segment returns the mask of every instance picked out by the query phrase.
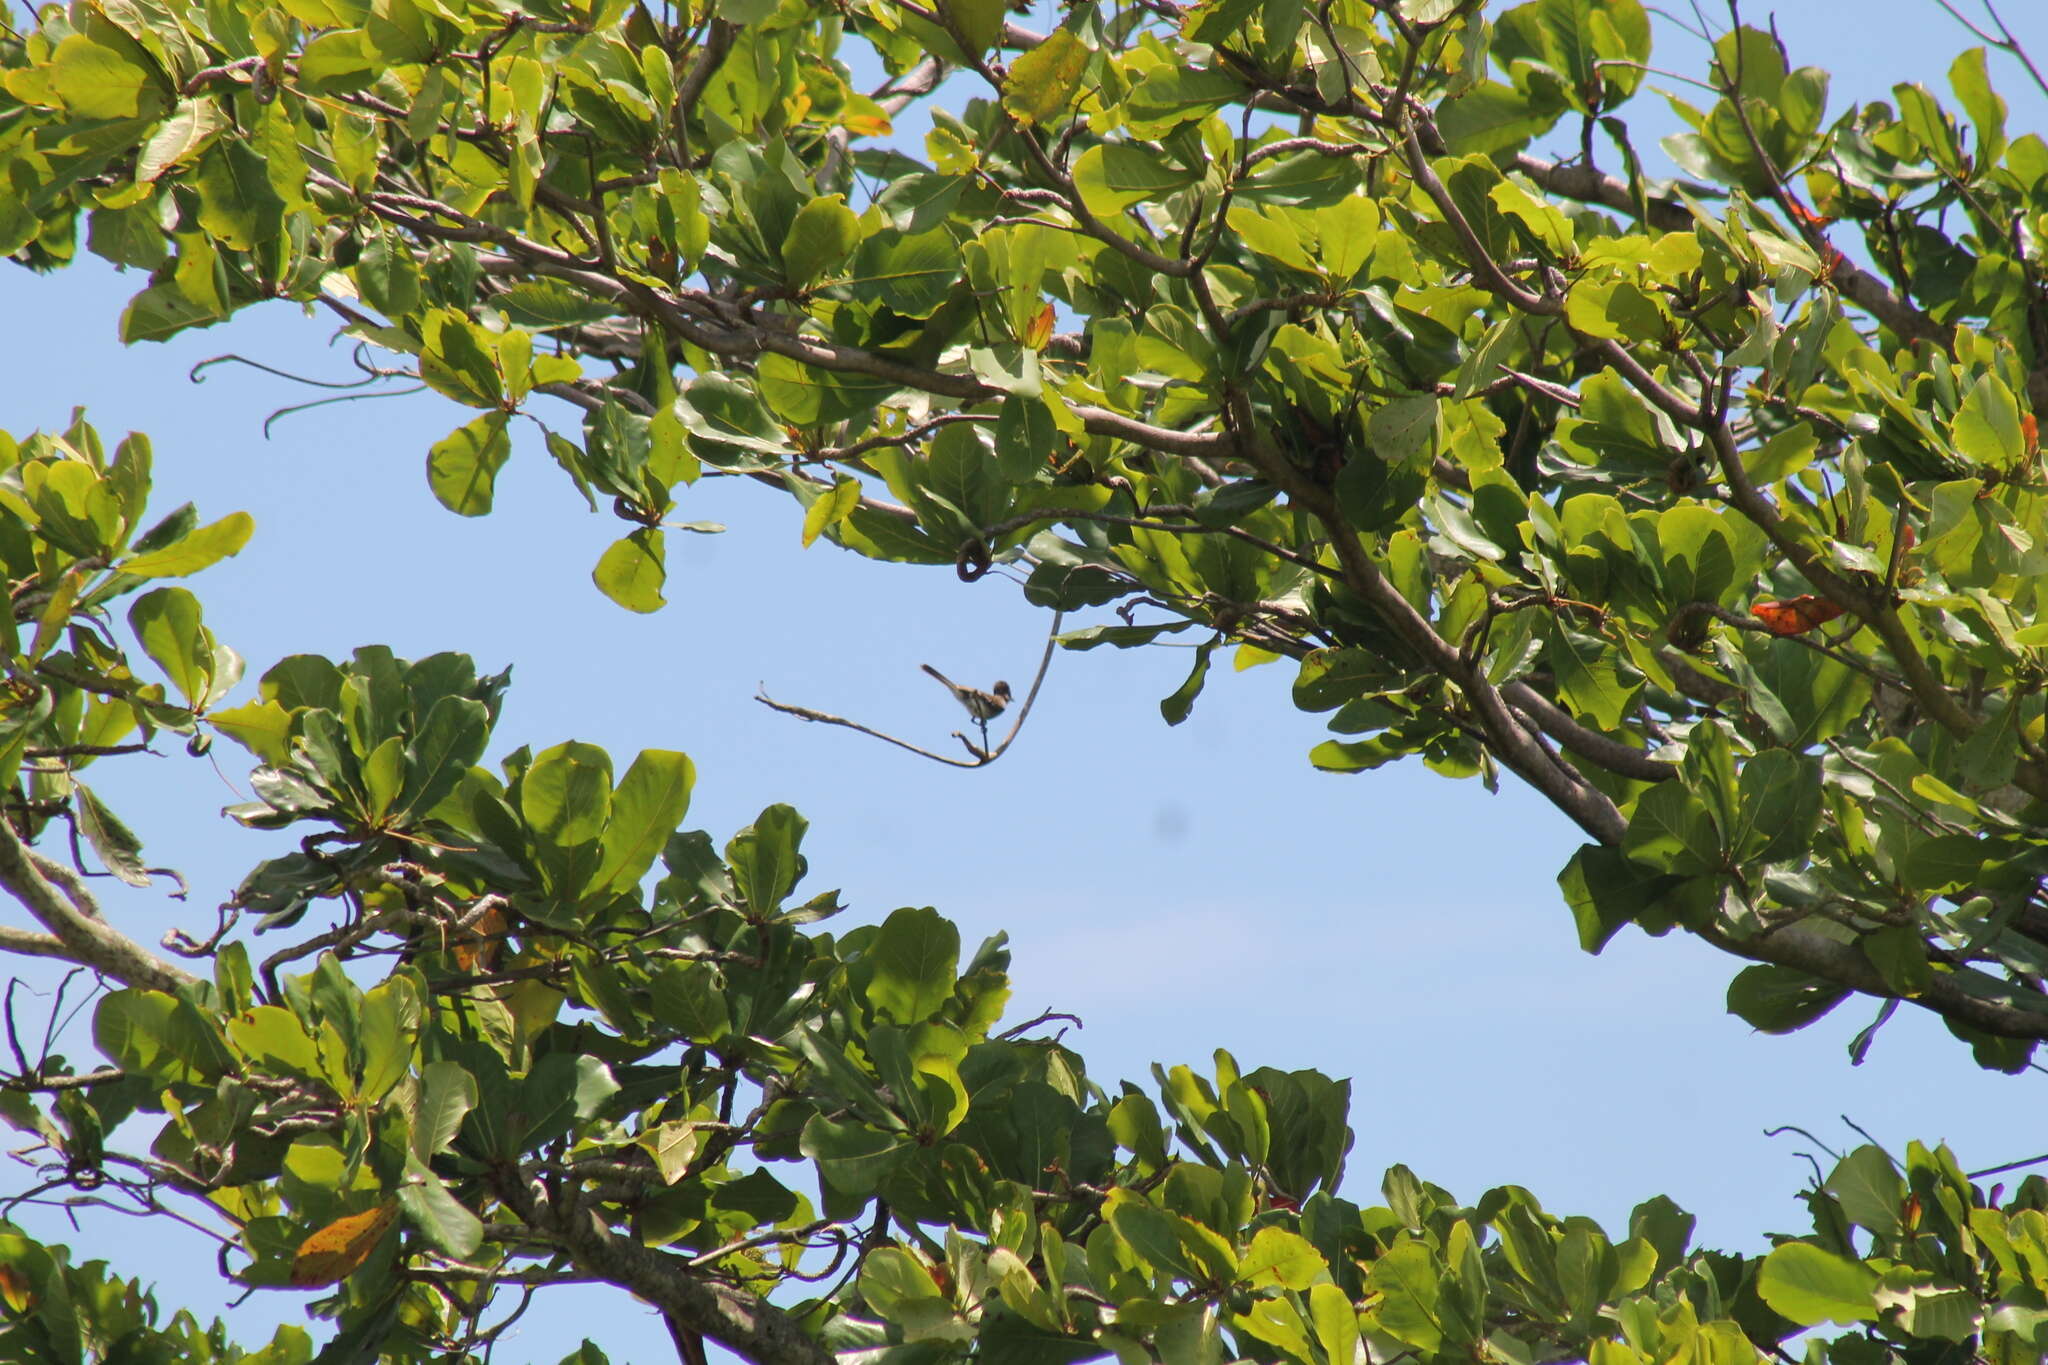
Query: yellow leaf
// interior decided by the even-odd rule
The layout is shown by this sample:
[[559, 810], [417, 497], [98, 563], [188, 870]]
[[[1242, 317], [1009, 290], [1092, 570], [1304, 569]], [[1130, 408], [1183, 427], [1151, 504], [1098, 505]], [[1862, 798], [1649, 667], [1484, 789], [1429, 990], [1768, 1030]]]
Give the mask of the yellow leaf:
[[389, 1202], [363, 1212], [336, 1219], [310, 1235], [301, 1243], [292, 1265], [290, 1280], [294, 1287], [315, 1288], [335, 1284], [362, 1267], [397, 1217], [399, 1211], [396, 1202]]
[[831, 490], [820, 495], [806, 511], [802, 534], [802, 544], [806, 549], [828, 528], [844, 520], [858, 504], [860, 490], [857, 480], [840, 475]]
[[290, 712], [274, 700], [266, 700], [212, 713], [208, 719], [213, 727], [272, 765], [282, 763], [288, 757], [291, 720]]

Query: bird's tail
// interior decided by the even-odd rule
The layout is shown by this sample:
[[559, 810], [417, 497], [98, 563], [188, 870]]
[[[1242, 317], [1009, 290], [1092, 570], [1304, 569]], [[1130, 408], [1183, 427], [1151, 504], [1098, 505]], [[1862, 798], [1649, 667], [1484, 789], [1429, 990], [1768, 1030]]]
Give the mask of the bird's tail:
[[923, 671], [951, 690], [958, 690], [957, 685], [952, 683], [950, 679], [928, 664], [919, 665]]

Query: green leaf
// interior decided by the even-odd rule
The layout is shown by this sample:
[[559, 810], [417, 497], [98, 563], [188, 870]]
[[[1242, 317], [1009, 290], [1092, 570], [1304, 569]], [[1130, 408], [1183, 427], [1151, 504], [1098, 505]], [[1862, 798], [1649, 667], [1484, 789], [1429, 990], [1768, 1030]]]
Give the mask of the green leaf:
[[563, 282], [541, 278], [521, 281], [493, 297], [493, 301], [515, 325], [545, 330], [591, 324], [613, 318], [616, 314], [610, 305], [580, 292]]
[[2007, 144], [2005, 125], [2008, 109], [2005, 101], [1992, 89], [1988, 75], [1986, 50], [1981, 46], [1965, 50], [1950, 66], [1948, 76], [1959, 101], [1978, 133], [1973, 166], [1979, 174], [1992, 168], [2003, 157]]
[[780, 248], [786, 281], [794, 288], [803, 289], [846, 263], [860, 239], [859, 220], [846, 205], [844, 196], [837, 194], [808, 200], [796, 215]]
[[254, 521], [247, 513], [237, 512], [194, 531], [166, 547], [131, 557], [118, 566], [120, 572], [139, 577], [171, 578], [188, 576], [240, 551], [248, 542], [254, 530]]
[[1582, 845], [1557, 879], [1574, 917], [1582, 950], [1597, 954], [1624, 925], [1640, 919], [1678, 879], [1648, 870], [1616, 850], [1600, 845]]
[[870, 1253], [862, 1264], [858, 1280], [862, 1295], [883, 1317], [896, 1321], [915, 1320], [913, 1316], [926, 1302], [950, 1319], [950, 1308], [926, 1264], [901, 1247], [884, 1246]]
[[[1369, 195], [1357, 194], [1344, 196], [1332, 204], [1315, 211], [1311, 219], [1320, 245], [1319, 267], [1331, 279], [1341, 284], [1352, 282], [1371, 260], [1382, 218], [1377, 204]], [[1389, 460], [1406, 458], [1404, 454], [1389, 453], [1409, 440], [1408, 435], [1375, 429], [1371, 431], [1376, 451]], [[1412, 411], [1402, 418], [1403, 426], [1423, 421], [1434, 422], [1436, 407], [1435, 399], [1427, 399], [1427, 415]], [[1389, 405], [1415, 405], [1417, 400], [1402, 398]]]
[[1127, 1190], [1119, 1189], [1112, 1192], [1104, 1209], [1111, 1227], [1143, 1264], [1173, 1277], [1201, 1284], [1223, 1284], [1234, 1278], [1237, 1268], [1227, 1246], [1208, 1228], [1156, 1206]]
[[867, 990], [868, 999], [883, 1017], [904, 1026], [925, 1022], [951, 998], [956, 984], [960, 942], [957, 928], [931, 908], [896, 910], [883, 924], [867, 957], [875, 969]]
[[413, 313], [419, 306], [421, 298], [419, 271], [411, 247], [394, 233], [377, 233], [364, 247], [355, 269], [356, 279], [366, 302], [387, 318], [396, 318]]
[[1172, 63], [1153, 67], [1127, 96], [1122, 108], [1135, 136], [1156, 140], [1183, 123], [1198, 122], [1219, 108], [1247, 97], [1246, 86], [1227, 69], [1198, 67]]
[[309, 1079], [322, 1079], [319, 1052], [302, 1021], [289, 1009], [271, 1005], [257, 1005], [226, 1020], [226, 1032], [235, 1050], [268, 1070]]
[[969, 57], [977, 57], [991, 49], [1001, 35], [1007, 9], [1006, 0], [938, 0], [937, 9], [950, 31], [960, 40]]
[[1616, 728], [1628, 712], [1642, 683], [1624, 680], [1614, 650], [1601, 638], [1570, 629], [1559, 617], [1552, 620], [1544, 631], [1546, 645], [1543, 656], [1556, 676], [1560, 697], [1573, 711], [1591, 720], [1596, 727], [1607, 731]]
[[862, 241], [848, 285], [874, 290], [890, 311], [912, 319], [929, 318], [944, 304], [963, 269], [959, 247], [944, 226], [914, 234], [887, 229]]
[[621, 606], [638, 613], [651, 613], [666, 604], [661, 591], [666, 579], [664, 534], [659, 527], [642, 527], [615, 541], [602, 555], [592, 574], [593, 581], [608, 597]]
[[150, 59], [131, 42], [121, 52], [74, 31], [59, 42], [50, 60], [50, 82], [71, 113], [83, 119], [118, 119], [149, 115], [162, 104], [163, 92], [158, 74], [145, 64]]
[[1376, 407], [1366, 422], [1366, 434], [1372, 438], [1372, 452], [1393, 465], [1427, 465], [1436, 447], [1436, 416], [1439, 399], [1415, 392]]
[[1132, 204], [1154, 200], [1194, 182], [1196, 175], [1173, 165], [1158, 153], [1126, 143], [1104, 143], [1092, 147], [1082, 154], [1073, 167], [1073, 181], [1087, 208], [1100, 218], [1114, 218]]
[[481, 1246], [484, 1229], [481, 1220], [458, 1200], [440, 1177], [423, 1166], [415, 1165], [408, 1171], [408, 1182], [398, 1191], [399, 1202], [408, 1219], [433, 1247], [460, 1261], [467, 1260]]
[[607, 1063], [598, 1057], [585, 1054], [576, 1058], [574, 1070], [575, 1081], [572, 1093], [575, 1116], [581, 1120], [588, 1120], [596, 1116], [622, 1089]]
[[1085, 43], [1063, 28], [1050, 33], [1037, 47], [1019, 56], [1011, 66], [1003, 88], [1003, 104], [1023, 125], [1045, 124], [1065, 112], [1076, 93], [1091, 54]]
[[1260, 255], [1305, 274], [1319, 273], [1317, 261], [1304, 237], [1304, 230], [1309, 226], [1304, 215], [1292, 211], [1235, 203], [1230, 208], [1227, 220], [1230, 229], [1244, 245]]
[[735, 834], [725, 850], [736, 888], [744, 901], [749, 918], [760, 924], [774, 915], [805, 873], [807, 865], [799, 850], [809, 822], [785, 803], [765, 808], [751, 825]]
[[[401, 814], [420, 817], [430, 813], [459, 784], [472, 765], [482, 757], [492, 721], [486, 705], [466, 697], [448, 695], [436, 700], [422, 723], [405, 745], [405, 780], [396, 804]], [[213, 723], [221, 724], [217, 714]]]
[[200, 223], [220, 244], [239, 252], [266, 247], [275, 240], [281, 228], [284, 205], [270, 183], [263, 160], [243, 141], [216, 142], [203, 157], [192, 180], [201, 200]]
[[861, 492], [858, 481], [848, 476], [837, 475], [830, 489], [817, 495], [806, 510], [801, 535], [801, 543], [806, 549], [823, 533], [844, 521], [859, 504]]
[[1427, 1247], [1417, 1242], [1403, 1240], [1373, 1261], [1368, 1277], [1368, 1287], [1384, 1296], [1374, 1316], [1377, 1326], [1393, 1338], [1427, 1353], [1438, 1351], [1445, 1341], [1442, 1295], [1443, 1269]]
[[426, 1064], [422, 1071], [418, 1108], [412, 1119], [411, 1150], [416, 1159], [425, 1161], [447, 1149], [457, 1136], [468, 1113], [477, 1105], [478, 1091], [475, 1077], [453, 1060], [440, 1060]]
[[602, 838], [603, 859], [592, 882], [593, 892], [626, 892], [636, 885], [651, 866], [686, 813], [695, 776], [694, 766], [686, 755], [672, 751], [650, 750], [639, 753], [611, 796], [611, 813]]
[[1924, 994], [1933, 981], [1933, 969], [1928, 959], [1928, 950], [1919, 929], [1912, 925], [1890, 925], [1863, 935], [1858, 941], [1858, 947], [1876, 969], [1888, 988], [1902, 998], [1910, 1000]]
[[1879, 1273], [1867, 1265], [1806, 1242], [1792, 1242], [1777, 1247], [1765, 1258], [1757, 1279], [1757, 1294], [1776, 1312], [1803, 1327], [1829, 1322], [1845, 1325], [1878, 1320], [1880, 1316], [1873, 1297], [1880, 1281]]
[[419, 1041], [420, 1006], [414, 976], [392, 976], [362, 994], [355, 1025], [361, 1048], [361, 1061], [356, 1099], [373, 1105], [391, 1091], [410, 1072]]
[[155, 990], [123, 989], [104, 996], [94, 1012], [93, 1041], [108, 1058], [123, 1069], [149, 1078], [155, 1085], [206, 1084], [234, 1069], [236, 1062], [215, 1024], [187, 1001]]
[[211, 633], [202, 623], [198, 599], [182, 588], [159, 588], [138, 599], [129, 610], [129, 622], [149, 658], [161, 668], [195, 711], [209, 698], [214, 671], [215, 645]]
[[605, 751], [594, 745], [571, 741], [543, 751], [526, 766], [519, 783], [519, 812], [531, 832], [553, 846], [565, 849], [581, 848], [596, 841], [604, 830], [610, 810], [611, 766]]
[[1727, 993], [1728, 1010], [1765, 1033], [1782, 1034], [1799, 1030], [1826, 1014], [1850, 994], [1850, 989], [1791, 968], [1761, 963], [1744, 969], [1732, 980]]
[[1532, 138], [1544, 132], [1556, 122], [1555, 104], [1547, 111], [1533, 100], [1530, 94], [1494, 81], [1480, 81], [1462, 94], [1444, 101], [1437, 109], [1438, 126], [1451, 155], [1490, 154], [1521, 149]]
[[885, 1176], [916, 1148], [903, 1136], [881, 1132], [858, 1122], [841, 1123], [815, 1114], [804, 1125], [800, 1141], [802, 1154], [817, 1162], [821, 1174], [831, 1187], [856, 1196], [868, 1196]]
[[695, 1042], [714, 1043], [731, 1030], [725, 987], [716, 968], [709, 963], [691, 962], [673, 962], [664, 966], [651, 980], [651, 1007], [655, 1019]]
[[2019, 404], [2011, 389], [1994, 374], [1986, 373], [1969, 389], [1951, 425], [1951, 438], [1958, 451], [1967, 459], [1985, 469], [2002, 470], [2014, 467], [2025, 455], [2026, 449]]
[[1328, 1276], [1328, 1265], [1314, 1245], [1299, 1235], [1271, 1226], [1258, 1230], [1238, 1267], [1240, 1282], [1254, 1289], [1281, 1287], [1299, 1292], [1306, 1290], [1320, 1277]]
[[151, 876], [140, 858], [142, 841], [110, 810], [86, 784], [74, 780], [75, 812], [79, 829], [109, 872], [132, 887], [148, 887]]
[[445, 507], [461, 516], [476, 517], [491, 512], [495, 476], [509, 457], [511, 447], [508, 433], [509, 413], [494, 410], [476, 418], [431, 447], [427, 467], [429, 483], [437, 500]]
[[1839, 1161], [1825, 1183], [1824, 1190], [1841, 1203], [1843, 1214], [1853, 1223], [1881, 1237], [1897, 1237], [1906, 1230], [1902, 1215], [1909, 1191], [1893, 1160], [1881, 1148], [1865, 1143]]
[[1169, 725], [1177, 725], [1188, 719], [1194, 703], [1202, 690], [1217, 641], [1212, 639], [1197, 646], [1193, 665], [1187, 677], [1175, 691], [1159, 703], [1161, 714]]
[[1045, 401], [1012, 393], [1004, 399], [998, 414], [995, 445], [998, 467], [1005, 481], [1020, 485], [1034, 481], [1061, 449], [1062, 439]]
[[196, 159], [229, 122], [213, 98], [181, 101], [173, 116], [161, 124], [143, 147], [136, 166], [135, 179], [154, 183], [167, 173]]
[[1741, 798], [1741, 828], [1729, 831], [1728, 840], [1737, 862], [1780, 862], [1803, 856], [1810, 847], [1822, 811], [1822, 777], [1819, 759], [1772, 748], [1755, 755], [1743, 767], [1739, 782]]
[[426, 343], [420, 353], [420, 377], [433, 389], [469, 406], [486, 409], [500, 409], [504, 395], [502, 378], [489, 356], [490, 335], [458, 315], [443, 309], [427, 314]]

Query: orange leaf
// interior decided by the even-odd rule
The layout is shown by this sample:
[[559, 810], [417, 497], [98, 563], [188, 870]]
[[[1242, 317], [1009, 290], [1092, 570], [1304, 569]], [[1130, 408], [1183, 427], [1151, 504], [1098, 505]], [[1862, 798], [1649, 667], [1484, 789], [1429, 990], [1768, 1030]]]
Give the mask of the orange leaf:
[[1785, 203], [1790, 215], [1802, 225], [1816, 229], [1824, 229], [1835, 221], [1834, 218], [1815, 213], [1807, 208], [1797, 200], [1788, 196]]
[[313, 1233], [302, 1242], [294, 1259], [290, 1276], [291, 1285], [301, 1288], [316, 1288], [336, 1283], [362, 1267], [397, 1217], [399, 1207], [393, 1201], [362, 1212], [336, 1219]]
[[465, 972], [480, 969], [486, 971], [494, 969], [503, 949], [508, 923], [498, 907], [493, 905], [471, 925], [459, 931], [461, 938], [450, 946], [450, 952], [459, 968]]
[[26, 1273], [20, 1267], [10, 1264], [0, 1265], [0, 1297], [11, 1311], [18, 1314], [27, 1313], [35, 1306], [36, 1296]]
[[1843, 608], [1819, 596], [1808, 594], [1789, 599], [1761, 601], [1753, 605], [1751, 611], [1774, 635], [1784, 636], [1802, 634], [1842, 615]]
[[1055, 314], [1054, 305], [1048, 301], [1027, 327], [1024, 338], [1024, 343], [1033, 350], [1042, 350], [1052, 334]]

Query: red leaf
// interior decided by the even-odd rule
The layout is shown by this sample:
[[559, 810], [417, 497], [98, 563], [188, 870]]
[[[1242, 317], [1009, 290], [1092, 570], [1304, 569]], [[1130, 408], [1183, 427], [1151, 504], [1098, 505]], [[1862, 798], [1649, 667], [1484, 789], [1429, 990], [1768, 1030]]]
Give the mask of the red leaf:
[[1795, 199], [1787, 196], [1784, 204], [1792, 217], [1802, 225], [1816, 229], [1824, 229], [1835, 221], [1833, 217], [1817, 214]]
[[1784, 636], [1802, 634], [1842, 615], [1844, 608], [1816, 595], [1807, 594], [1789, 599], [1761, 601], [1753, 605], [1751, 611], [1774, 635]]

